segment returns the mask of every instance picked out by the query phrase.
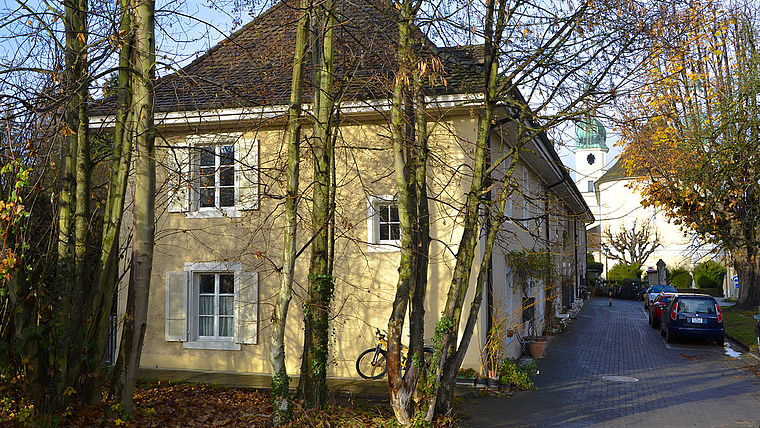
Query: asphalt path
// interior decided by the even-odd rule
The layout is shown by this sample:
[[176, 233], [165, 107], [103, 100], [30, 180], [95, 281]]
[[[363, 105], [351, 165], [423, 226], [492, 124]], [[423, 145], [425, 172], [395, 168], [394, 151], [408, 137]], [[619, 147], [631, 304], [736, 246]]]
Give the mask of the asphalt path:
[[462, 428], [555, 427], [760, 427], [760, 381], [749, 364], [753, 359], [732, 350], [730, 344], [725, 349], [707, 341], [678, 341], [668, 345], [656, 330], [649, 326], [642, 302], [613, 300], [611, 307], [605, 298], [596, 298], [589, 301], [567, 331], [551, 338], [543, 359], [536, 360], [541, 373], [534, 379], [536, 389], [503, 396], [476, 398], [462, 406], [470, 417], [459, 422]]

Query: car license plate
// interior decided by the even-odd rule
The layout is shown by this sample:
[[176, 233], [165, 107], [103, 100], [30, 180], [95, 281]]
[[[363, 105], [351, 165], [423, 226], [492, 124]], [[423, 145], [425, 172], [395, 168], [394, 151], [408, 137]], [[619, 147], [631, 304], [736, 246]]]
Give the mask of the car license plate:
[[702, 318], [691, 318], [690, 321], [692, 323], [706, 323], [706, 319]]

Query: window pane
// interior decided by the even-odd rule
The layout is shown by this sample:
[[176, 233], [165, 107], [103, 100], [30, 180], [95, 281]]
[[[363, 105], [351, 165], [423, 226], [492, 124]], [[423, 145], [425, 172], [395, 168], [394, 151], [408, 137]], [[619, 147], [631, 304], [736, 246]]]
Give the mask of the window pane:
[[390, 212], [390, 221], [394, 223], [399, 223], [399, 219], [398, 206], [394, 205], [393, 205], [388, 207], [388, 208]]
[[207, 147], [200, 150], [199, 163], [202, 166], [215, 166], [215, 156], [213, 152], [213, 147]]
[[220, 169], [220, 186], [234, 186], [234, 167], [224, 167]]
[[378, 207], [378, 211], [379, 217], [381, 223], [386, 223], [391, 220], [390, 219], [389, 206], [385, 205], [382, 205]]
[[230, 274], [219, 274], [220, 281], [220, 285], [219, 292], [221, 294], [227, 294], [231, 295], [234, 294], [234, 275]]
[[233, 306], [234, 296], [219, 296], [219, 315], [233, 315]]
[[199, 173], [200, 171], [200, 187], [211, 187], [215, 186], [215, 175], [213, 167], [201, 167]]
[[219, 322], [219, 337], [233, 337], [233, 327], [234, 323], [232, 317], [220, 317]]
[[199, 333], [198, 331], [199, 336], [214, 336], [214, 317], [204, 316], [199, 318]]
[[220, 188], [220, 207], [230, 207], [234, 206], [234, 188]]
[[215, 275], [211, 274], [201, 274], [199, 279], [200, 287], [200, 294], [215, 294]]
[[234, 165], [234, 146], [221, 146], [220, 149], [220, 165]]
[[389, 234], [390, 234], [389, 229], [390, 228], [388, 224], [380, 224], [379, 227], [379, 240], [381, 241], [385, 241], [390, 239]]
[[202, 188], [200, 189], [199, 202], [200, 207], [215, 207], [215, 195], [214, 188]]
[[215, 296], [211, 295], [212, 296], [199, 296], [199, 315], [213, 315], [215, 314], [214, 310], [214, 306]]
[[393, 240], [399, 240], [400, 238], [400, 228], [399, 224], [391, 224], [390, 226], [389, 224], [390, 232], [390, 239]]

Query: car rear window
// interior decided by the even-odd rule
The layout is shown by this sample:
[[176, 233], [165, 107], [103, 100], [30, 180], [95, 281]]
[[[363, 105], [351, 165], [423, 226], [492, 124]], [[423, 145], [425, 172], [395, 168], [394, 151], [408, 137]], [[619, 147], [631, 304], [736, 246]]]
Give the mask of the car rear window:
[[678, 313], [695, 313], [712, 314], [716, 314], [715, 304], [712, 300], [697, 298], [680, 298], [678, 301]]
[[664, 285], [654, 285], [653, 287], [652, 285], [651, 293], [668, 292], [675, 292], [677, 291], [674, 286]]

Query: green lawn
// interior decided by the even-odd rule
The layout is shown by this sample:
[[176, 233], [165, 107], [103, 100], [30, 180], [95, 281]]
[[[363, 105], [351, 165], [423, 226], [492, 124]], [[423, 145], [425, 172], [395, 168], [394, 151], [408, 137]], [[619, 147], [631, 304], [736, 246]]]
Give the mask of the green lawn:
[[730, 312], [724, 311], [724, 326], [726, 334], [736, 339], [750, 347], [756, 347], [757, 343], [755, 335], [755, 326], [756, 322], [752, 316], [757, 312], [751, 311], [746, 311]]

